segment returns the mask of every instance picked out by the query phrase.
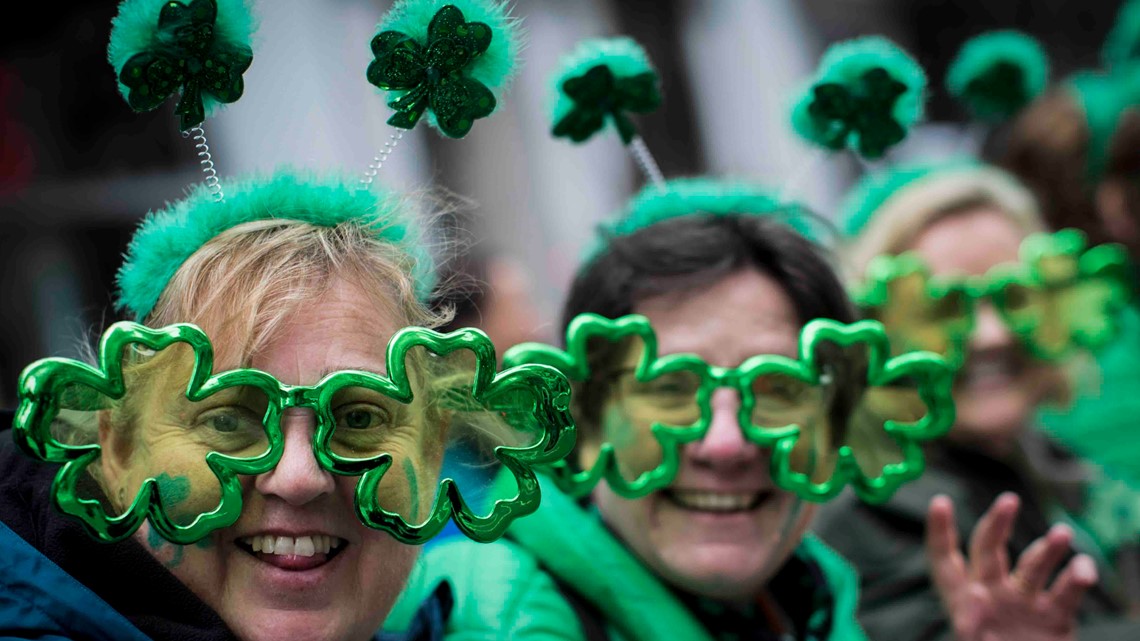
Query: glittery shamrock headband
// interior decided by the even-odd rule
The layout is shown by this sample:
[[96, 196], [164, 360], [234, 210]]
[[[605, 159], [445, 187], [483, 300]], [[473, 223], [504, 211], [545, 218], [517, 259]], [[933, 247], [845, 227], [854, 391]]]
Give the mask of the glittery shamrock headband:
[[975, 307], [980, 300], [989, 299], [1009, 328], [1037, 359], [1055, 360], [1067, 357], [1077, 349], [1096, 349], [1112, 341], [1119, 330], [1119, 315], [1131, 297], [1127, 253], [1115, 243], [1088, 248], [1084, 234], [1073, 228], [1050, 234], [1034, 234], [1022, 242], [1019, 264], [997, 266], [983, 277], [959, 278], [933, 278], [925, 262], [914, 253], [878, 257], [869, 264], [865, 282], [855, 295], [856, 301], [872, 317], [884, 322], [896, 352], [919, 349], [941, 353], [956, 367], [964, 362], [967, 340], [973, 331]]
[[1041, 45], [1033, 38], [1019, 31], [1003, 30], [985, 33], [970, 39], [963, 45], [948, 68], [945, 84], [949, 94], [961, 102], [975, 119], [988, 123], [998, 123], [1009, 119], [1044, 91], [1049, 79], [1049, 60]]
[[[864, 501], [885, 502], [899, 485], [920, 475], [925, 465], [919, 441], [940, 436], [952, 425], [951, 369], [935, 354], [915, 352], [889, 358], [886, 334], [878, 321], [863, 321], [850, 325], [817, 318], [801, 331], [798, 358], [756, 354], [734, 369], [711, 366], [693, 354], [658, 355], [656, 335], [645, 316], [631, 315], [612, 320], [591, 313], [575, 317], [567, 329], [565, 351], [543, 344], [523, 344], [508, 350], [503, 359], [509, 364], [540, 363], [556, 367], [578, 386], [575, 394], [580, 397], [585, 386], [603, 389], [604, 398], [572, 403], [580, 435], [575, 452], [552, 467], [555, 480], [567, 492], [582, 497], [603, 479], [618, 494], [632, 499], [669, 486], [678, 471], [681, 447], [706, 436], [712, 415], [710, 400], [715, 390], [724, 386], [738, 391], [742, 401], [738, 419], [746, 439], [772, 450], [771, 475], [777, 485], [809, 501], [827, 501], [849, 484]], [[616, 349], [626, 356], [616, 370], [598, 371], [599, 353]]]
[[[522, 365], [498, 373], [493, 345], [481, 331], [466, 328], [446, 335], [422, 328], [404, 328], [390, 339], [386, 353], [386, 374], [359, 370], [333, 371], [314, 386], [286, 386], [265, 372], [249, 369], [215, 372], [213, 346], [197, 326], [182, 324], [156, 329], [121, 321], [103, 334], [96, 366], [64, 358], [46, 358], [27, 367], [19, 380], [19, 400], [13, 432], [18, 447], [38, 460], [61, 465], [51, 488], [56, 508], [77, 520], [92, 537], [109, 543], [129, 537], [146, 519], [159, 535], [178, 544], [191, 544], [237, 521], [242, 509], [242, 482], [237, 476], [271, 472], [283, 456], [282, 414], [289, 408], [312, 408], [316, 423], [311, 445], [319, 466], [335, 475], [361, 477], [355, 491], [355, 513], [364, 525], [389, 532], [404, 543], [421, 544], [439, 532], [450, 517], [467, 536], [484, 542], [499, 537], [513, 519], [536, 510], [540, 494], [532, 466], [553, 463], [567, 454], [573, 440], [568, 381], [556, 369], [541, 365]], [[516, 480], [517, 493], [495, 499], [484, 512], [471, 508], [453, 479], [436, 480], [448, 444], [462, 440], [487, 447]]]
[[563, 59], [551, 82], [552, 134], [580, 145], [600, 132], [612, 129], [630, 151], [649, 182], [613, 221], [599, 226], [597, 243], [587, 253], [587, 261], [601, 251], [612, 238], [627, 235], [665, 220], [692, 215], [721, 216], [743, 214], [768, 215], [779, 218], [802, 233], [817, 240], [824, 236], [826, 223], [796, 203], [786, 203], [770, 189], [749, 181], [700, 177], [665, 179], [644, 140], [637, 133], [631, 114], [645, 114], [656, 110], [662, 103], [658, 77], [645, 52], [635, 41], [627, 37], [585, 40]]
[[394, 129], [380, 152], [375, 155], [362, 182], [369, 185], [401, 140], [404, 131], [413, 129], [422, 118], [447, 137], [462, 138], [471, 130], [475, 120], [490, 116], [497, 108], [517, 68], [521, 36], [519, 21], [508, 14], [506, 4], [497, 0], [398, 0], [381, 21], [371, 42], [373, 58], [367, 69], [367, 81], [390, 95], [387, 105], [396, 111], [387, 121]]

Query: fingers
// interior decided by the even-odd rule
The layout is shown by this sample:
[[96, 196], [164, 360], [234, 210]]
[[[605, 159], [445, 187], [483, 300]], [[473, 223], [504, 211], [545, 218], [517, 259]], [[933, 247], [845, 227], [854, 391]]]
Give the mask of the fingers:
[[970, 542], [970, 563], [973, 576], [982, 582], [994, 583], [1004, 579], [1008, 571], [1008, 555], [1006, 547], [1019, 506], [1019, 499], [1015, 493], [1007, 492], [1000, 495], [991, 507], [979, 521], [972, 534]]
[[1083, 597], [1089, 588], [1096, 584], [1099, 578], [1095, 563], [1089, 555], [1081, 554], [1073, 558], [1054, 583], [1049, 593], [1055, 608], [1066, 617], [1071, 617], [1075, 615]]
[[932, 578], [940, 590], [955, 590], [966, 580], [963, 557], [960, 552], [953, 503], [946, 495], [938, 495], [932, 499], [928, 509], [926, 539], [928, 561], [931, 567]]
[[1044, 590], [1057, 566], [1069, 552], [1073, 536], [1072, 530], [1067, 525], [1059, 524], [1054, 526], [1042, 537], [1038, 539], [1025, 550], [1019, 559], [1014, 573], [1024, 589], [1033, 593]]

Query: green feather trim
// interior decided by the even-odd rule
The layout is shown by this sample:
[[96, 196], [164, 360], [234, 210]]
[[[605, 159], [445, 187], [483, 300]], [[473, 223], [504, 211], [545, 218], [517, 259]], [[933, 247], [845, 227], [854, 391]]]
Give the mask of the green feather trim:
[[999, 122], [1009, 118], [1044, 91], [1048, 82], [1049, 62], [1045, 51], [1035, 39], [1019, 31], [997, 31], [980, 35], [967, 41], [960, 50], [948, 70], [946, 84], [949, 93], [962, 101], [975, 117], [983, 120]]
[[[127, 61], [139, 53], [164, 49], [164, 44], [160, 39], [158, 30], [159, 16], [163, 7], [171, 0], [124, 0], [120, 3], [118, 13], [113, 20], [108, 49], [108, 59], [114, 70], [116, 81], [121, 95], [127, 101], [130, 89], [119, 80], [119, 75]], [[222, 43], [252, 48], [252, 38], [257, 26], [250, 7], [251, 0], [216, 0], [217, 14], [214, 26], [215, 41]], [[202, 98], [208, 118], [225, 105], [204, 91]]]
[[[834, 44], [826, 50], [812, 80], [796, 97], [792, 110], [792, 128], [808, 142], [833, 150], [849, 148], [868, 158], [877, 158], [891, 146], [900, 142], [922, 116], [927, 82], [925, 73], [917, 62], [896, 44], [881, 36], [869, 36]], [[847, 122], [821, 116], [817, 109], [827, 106], [819, 93], [830, 89], [854, 97], [855, 102], [845, 112], [858, 111], [857, 117], [849, 117]], [[894, 94], [875, 93], [869, 80], [884, 80], [868, 74], [879, 70], [885, 73], [898, 92]], [[869, 122], [875, 127], [871, 131], [852, 127], [850, 121]]]
[[1122, 115], [1129, 109], [1140, 107], [1140, 65], [1125, 65], [1113, 72], [1083, 71], [1075, 74], [1066, 80], [1065, 84], [1084, 113], [1089, 135], [1088, 148], [1086, 154], [1086, 173], [1090, 184], [1094, 184], [1102, 178], [1105, 172], [1110, 148]]
[[1114, 70], [1121, 66], [1140, 59], [1140, 0], [1128, 0], [1121, 8], [1111, 30], [1106, 38], [1101, 52], [1103, 64], [1108, 68]]
[[[560, 60], [557, 72], [551, 76], [550, 87], [552, 123], [555, 127], [579, 106], [564, 90], [564, 84], [569, 80], [582, 77], [594, 67], [605, 66], [615, 79], [626, 79], [647, 75], [653, 76], [653, 84], [657, 85], [657, 73], [643, 48], [630, 37], [617, 37], [585, 40], [579, 43], [574, 50]], [[612, 114], [607, 114], [604, 120], [604, 127], [620, 127]], [[656, 101], [659, 106], [660, 95], [657, 89]], [[638, 110], [644, 114], [648, 111]]]
[[837, 222], [841, 233], [846, 237], [851, 238], [857, 236], [863, 231], [874, 216], [889, 200], [902, 191], [926, 178], [955, 171], [967, 171], [979, 169], [983, 166], [977, 159], [969, 157], [960, 157], [930, 162], [899, 165], [884, 171], [865, 174], [848, 193], [840, 207]]
[[[467, 22], [480, 22], [485, 24], [493, 31], [491, 41], [487, 49], [472, 62], [465, 72], [468, 76], [484, 84], [496, 98], [496, 109], [503, 103], [502, 99], [517, 72], [524, 36], [520, 20], [509, 15], [507, 3], [497, 0], [397, 0], [378, 24], [374, 36], [386, 31], [395, 31], [405, 34], [424, 46], [428, 44], [428, 28], [432, 19], [441, 8], [450, 5], [459, 9]], [[429, 110], [425, 116], [431, 126], [439, 128], [435, 115]], [[408, 93], [404, 91], [391, 91], [394, 98]]]
[[618, 219], [600, 226], [598, 240], [587, 253], [587, 262], [604, 250], [610, 239], [631, 234], [665, 221], [693, 215], [728, 216], [733, 215], [764, 215], [776, 218], [810, 239], [820, 242], [824, 235], [821, 230], [828, 224], [799, 203], [781, 201], [772, 190], [754, 183], [698, 177], [668, 180], [663, 186], [649, 185], [631, 199]]
[[406, 201], [398, 195], [382, 191], [375, 184], [371, 190], [359, 189], [359, 177], [327, 179], [286, 169], [267, 176], [252, 177], [226, 183], [226, 200], [218, 203], [205, 185], [195, 186], [187, 198], [147, 215], [130, 241], [124, 263], [118, 273], [118, 308], [132, 313], [140, 321], [145, 319], [178, 269], [192, 254], [223, 231], [251, 221], [277, 219], [306, 222], [317, 226], [328, 227], [349, 224], [362, 226], [379, 239], [401, 247], [408, 254], [420, 299], [425, 300], [434, 285], [434, 272], [431, 257], [421, 241], [422, 233], [409, 213]]

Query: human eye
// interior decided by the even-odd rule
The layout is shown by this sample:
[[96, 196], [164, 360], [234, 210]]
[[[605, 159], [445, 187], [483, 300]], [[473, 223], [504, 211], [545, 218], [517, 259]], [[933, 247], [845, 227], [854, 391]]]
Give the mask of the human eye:
[[333, 410], [336, 427], [351, 430], [368, 430], [386, 427], [392, 425], [392, 415], [390, 411], [383, 407], [373, 403], [363, 402], [345, 403]]

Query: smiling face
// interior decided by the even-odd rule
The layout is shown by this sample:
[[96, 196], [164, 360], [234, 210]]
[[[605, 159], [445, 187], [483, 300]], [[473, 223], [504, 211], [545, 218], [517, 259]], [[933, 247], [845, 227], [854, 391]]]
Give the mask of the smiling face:
[[[684, 445], [678, 475], [670, 487], [641, 499], [627, 500], [615, 495], [605, 483], [598, 486], [593, 496], [604, 519], [650, 568], [671, 583], [687, 591], [717, 599], [745, 601], [754, 598], [797, 545], [814, 509], [801, 509], [790, 529], [786, 528], [798, 502], [794, 496], [775, 487], [769, 473], [770, 453], [745, 439], [738, 422], [739, 394], [731, 389], [717, 389], [711, 398], [712, 413], [709, 431], [702, 441]], [[648, 317], [657, 334], [660, 354], [693, 353], [715, 366], [736, 367], [751, 355], [762, 354], [796, 355], [800, 324], [791, 299], [774, 279], [750, 268], [729, 274], [711, 286], [696, 290], [674, 292], [644, 299], [635, 305], [634, 312]], [[618, 413], [617, 409], [606, 407], [602, 415]]]
[[[955, 382], [954, 395], [957, 411], [957, 421], [948, 438], [999, 454], [1006, 452], [1029, 421], [1036, 408], [1049, 394], [1057, 375], [1050, 366], [1033, 361], [999, 316], [991, 302], [982, 300], [977, 307], [973, 332], [968, 341], [965, 362]], [[935, 277], [953, 278], [984, 275], [995, 266], [1018, 262], [1019, 247], [1026, 234], [1005, 215], [995, 209], [983, 207], [952, 214], [929, 225], [916, 238], [911, 248], [925, 259]]]
[[[361, 641], [371, 638], [382, 622], [410, 572], [418, 549], [399, 542], [385, 532], [369, 529], [359, 522], [352, 507], [358, 477], [335, 476], [319, 467], [311, 446], [316, 424], [312, 409], [290, 408], [281, 418], [285, 452], [274, 470], [255, 477], [243, 477], [243, 510], [237, 522], [194, 545], [179, 548], [153, 535], [145, 524], [135, 537], [199, 597], [217, 611], [239, 638], [248, 641], [289, 638]], [[384, 373], [386, 343], [401, 322], [357, 286], [338, 279], [321, 298], [303, 306], [265, 348], [253, 356], [251, 365], [290, 385], [313, 385], [331, 371], [353, 369]], [[177, 477], [182, 465], [176, 456], [156, 461], [157, 453], [173, 451], [130, 431], [111, 431], [105, 437], [104, 477], [108, 486], [133, 488], [157, 466], [170, 471], [192, 497], [197, 478]], [[439, 430], [405, 429], [399, 445], [416, 464], [393, 466], [392, 473], [419, 476], [419, 489], [427, 491], [419, 516], [430, 507], [442, 454]], [[209, 409], [194, 414], [201, 419], [191, 425], [222, 434], [240, 431], [244, 413], [261, 429], [257, 403], [236, 397], [225, 404], [248, 410], [225, 413]], [[364, 430], [381, 418], [420, 427], [421, 420], [398, 421], [394, 409], [365, 412], [367, 399], [354, 396], [333, 409], [339, 429]], [[163, 403], [152, 398], [137, 418], [153, 426], [177, 411], [164, 391]], [[227, 355], [226, 345], [218, 344], [218, 371], [241, 365]], [[408, 497], [388, 496], [388, 501], [408, 503]], [[416, 487], [415, 479], [409, 478], [400, 487]], [[216, 489], [205, 492], [216, 501]]]

